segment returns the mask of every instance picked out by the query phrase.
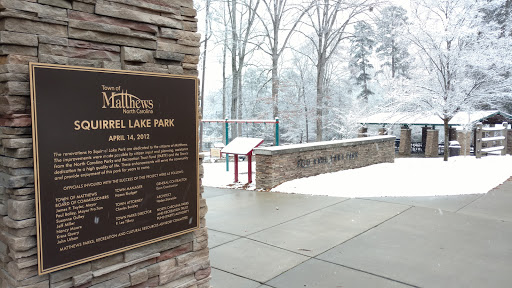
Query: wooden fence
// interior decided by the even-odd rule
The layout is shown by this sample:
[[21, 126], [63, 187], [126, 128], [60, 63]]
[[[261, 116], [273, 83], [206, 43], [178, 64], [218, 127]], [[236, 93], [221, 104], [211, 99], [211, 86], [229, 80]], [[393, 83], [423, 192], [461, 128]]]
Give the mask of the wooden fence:
[[482, 154], [505, 155], [507, 151], [507, 133], [508, 123], [504, 122], [502, 126], [492, 127], [483, 127], [482, 123], [478, 123], [476, 127], [475, 155], [477, 159], [482, 157]]

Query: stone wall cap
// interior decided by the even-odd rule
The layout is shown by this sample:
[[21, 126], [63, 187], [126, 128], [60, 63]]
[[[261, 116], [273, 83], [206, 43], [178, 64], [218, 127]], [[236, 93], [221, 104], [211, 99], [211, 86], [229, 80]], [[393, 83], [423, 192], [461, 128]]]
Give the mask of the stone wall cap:
[[303, 144], [297, 144], [281, 146], [275, 146], [271, 147], [259, 148], [254, 149], [254, 154], [259, 155], [272, 155], [287, 154], [292, 153], [301, 152], [339, 147], [354, 146], [364, 144], [378, 143], [381, 142], [394, 141], [396, 137], [394, 136], [385, 135], [383, 136], [376, 136], [359, 138], [340, 140], [307, 143]]

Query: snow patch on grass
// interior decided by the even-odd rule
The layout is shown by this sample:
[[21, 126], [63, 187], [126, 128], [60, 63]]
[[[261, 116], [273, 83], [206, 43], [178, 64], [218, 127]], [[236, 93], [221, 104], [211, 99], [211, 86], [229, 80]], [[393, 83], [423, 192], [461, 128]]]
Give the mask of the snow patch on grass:
[[[448, 162], [444, 162], [441, 158], [397, 158], [394, 163], [384, 163], [356, 169], [352, 169], [293, 180], [282, 184], [271, 190], [275, 192], [292, 193], [314, 195], [324, 195], [342, 197], [375, 197], [398, 196], [425, 196], [448, 195], [479, 194], [486, 193], [505, 181], [512, 176], [512, 156], [491, 156], [480, 158], [459, 156], [450, 158]], [[240, 162], [239, 183], [234, 184], [234, 165], [230, 162], [230, 172], [225, 172], [226, 163], [204, 163], [205, 175], [202, 183], [206, 186], [232, 188], [242, 188], [254, 191], [255, 174], [251, 185], [247, 185], [247, 162]]]

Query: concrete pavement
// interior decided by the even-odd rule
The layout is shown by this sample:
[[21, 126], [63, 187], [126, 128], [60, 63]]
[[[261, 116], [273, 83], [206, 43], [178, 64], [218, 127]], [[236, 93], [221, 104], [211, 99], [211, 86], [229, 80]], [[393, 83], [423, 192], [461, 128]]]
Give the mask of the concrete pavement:
[[511, 287], [512, 278], [512, 181], [508, 181], [486, 194], [474, 195], [427, 197], [392, 197], [356, 199], [223, 189], [204, 187], [209, 209], [206, 219], [209, 232], [210, 259], [212, 267], [212, 287], [217, 288], [280, 288], [315, 287], [319, 288], [358, 287]]

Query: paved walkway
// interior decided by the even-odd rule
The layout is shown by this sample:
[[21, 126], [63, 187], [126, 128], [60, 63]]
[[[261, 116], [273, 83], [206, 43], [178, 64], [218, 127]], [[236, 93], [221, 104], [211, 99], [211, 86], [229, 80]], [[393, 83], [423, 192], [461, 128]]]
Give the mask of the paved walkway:
[[209, 230], [209, 241], [212, 270], [212, 287], [217, 288], [245, 288], [270, 287], [281, 288], [396, 287], [512, 287], [512, 181], [508, 181], [484, 195], [447, 196], [433, 197], [395, 197], [354, 199], [209, 188], [205, 188], [205, 195], [209, 209], [206, 219]]

